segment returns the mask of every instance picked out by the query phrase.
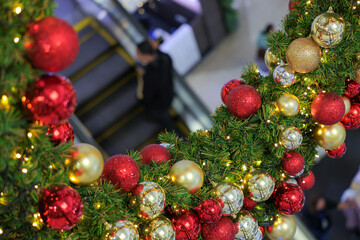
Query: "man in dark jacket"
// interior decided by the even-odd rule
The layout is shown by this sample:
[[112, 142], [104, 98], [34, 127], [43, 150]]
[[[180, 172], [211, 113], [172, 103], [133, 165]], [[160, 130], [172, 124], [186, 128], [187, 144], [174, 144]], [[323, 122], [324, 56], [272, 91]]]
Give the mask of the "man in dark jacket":
[[172, 61], [170, 56], [158, 50], [154, 49], [153, 45], [148, 41], [144, 41], [137, 46], [137, 57], [141, 65], [136, 68], [142, 77], [139, 79], [138, 92], [138, 98], [142, 99], [146, 107], [147, 114], [154, 120], [161, 124], [163, 128], [170, 130], [174, 130], [175, 126], [169, 113], [169, 109], [174, 95], [172, 73]]

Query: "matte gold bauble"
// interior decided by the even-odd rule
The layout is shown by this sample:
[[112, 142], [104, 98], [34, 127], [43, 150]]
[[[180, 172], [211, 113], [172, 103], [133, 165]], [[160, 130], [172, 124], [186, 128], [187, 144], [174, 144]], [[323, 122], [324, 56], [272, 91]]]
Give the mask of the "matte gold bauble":
[[252, 200], [258, 202], [262, 202], [268, 200], [271, 196], [274, 190], [275, 186], [275, 182], [272, 176], [269, 174], [264, 170], [257, 170], [255, 171], [250, 173], [246, 175], [244, 179], [245, 189], [245, 191], [248, 197]]
[[213, 198], [218, 199], [220, 199], [224, 204], [222, 211], [223, 214], [228, 216], [237, 214], [241, 209], [243, 205], [244, 195], [241, 189], [238, 185], [228, 182], [223, 183], [219, 184], [213, 189], [212, 194]]
[[274, 69], [279, 65], [280, 65], [281, 59], [273, 54], [273, 53], [270, 48], [268, 48], [265, 53], [264, 60], [266, 65], [270, 71]]
[[101, 176], [104, 166], [104, 161], [102, 155], [98, 149], [93, 146], [89, 144], [82, 143], [82, 144], [73, 145], [75, 149], [72, 153], [70, 158], [65, 161], [65, 165], [69, 165], [69, 178], [72, 183], [79, 185], [86, 185], [90, 184], [94, 182]]
[[351, 107], [351, 103], [350, 99], [346, 96], [342, 96], [343, 102], [344, 100], [345, 107], [345, 111], [344, 115], [345, 115], [349, 112]]
[[295, 116], [299, 111], [300, 107], [300, 103], [298, 99], [295, 95], [289, 94], [288, 94], [281, 95], [276, 104], [280, 113], [281, 114], [288, 117], [293, 116]]
[[346, 131], [342, 124], [340, 123], [336, 123], [338, 124], [331, 125], [325, 126], [327, 125], [321, 125], [316, 128], [314, 134], [314, 138], [318, 145], [327, 150], [335, 149], [336, 148], [340, 147], [345, 140], [346, 136]]
[[294, 236], [296, 231], [296, 224], [292, 216], [282, 216], [277, 219], [273, 225], [266, 228], [266, 235], [269, 239], [274, 240], [289, 240], [293, 239]]
[[317, 16], [313, 22], [311, 28], [311, 36], [318, 45], [326, 48], [330, 48], [334, 47], [341, 42], [343, 35], [345, 27], [345, 23], [343, 18], [338, 14], [334, 13], [331, 6], [328, 11]]
[[175, 240], [176, 238], [176, 234], [173, 228], [172, 224], [170, 220], [164, 217], [158, 217], [150, 222], [144, 230], [145, 236], [146, 234], [146, 239], [157, 240]]
[[107, 228], [110, 228], [112, 232], [107, 234], [106, 233], [105, 240], [139, 240], [139, 234], [134, 224], [126, 220], [121, 220], [112, 225], [110, 224], [106, 224]]
[[190, 193], [194, 193], [202, 187], [204, 179], [204, 176], [202, 168], [197, 164], [192, 161], [188, 160], [183, 160], [176, 163], [171, 167], [169, 175], [172, 181], [182, 186], [187, 189]]
[[321, 58], [321, 50], [319, 46], [314, 42], [310, 39], [306, 38], [300, 38], [293, 41], [288, 47], [286, 51], [286, 60], [288, 65], [295, 71], [301, 73], [306, 73], [310, 72], [319, 66]]

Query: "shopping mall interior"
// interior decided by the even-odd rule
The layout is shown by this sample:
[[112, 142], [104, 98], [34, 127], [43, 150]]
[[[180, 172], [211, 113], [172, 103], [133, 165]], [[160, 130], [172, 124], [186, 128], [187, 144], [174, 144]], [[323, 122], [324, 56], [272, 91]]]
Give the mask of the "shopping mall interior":
[[[179, 134], [185, 136], [196, 130], [211, 128], [213, 121], [210, 116], [222, 103], [220, 92], [223, 85], [229, 80], [240, 78], [243, 68], [252, 62], [257, 64], [257, 41], [260, 34], [268, 24], [273, 24], [275, 30], [281, 29], [281, 20], [289, 12], [288, 0], [235, 0], [231, 1], [199, 0], [57, 0], [56, 15], [72, 24], [80, 39], [80, 52], [75, 62], [60, 73], [70, 78], [76, 91], [78, 101], [76, 110], [70, 121], [75, 131], [77, 142], [88, 142], [102, 149], [104, 156], [123, 153], [133, 149], [137, 150], [151, 143], [156, 143], [158, 134], [162, 131], [162, 126], [146, 117], [145, 107], [137, 97], [138, 80], [136, 50], [137, 44], [148, 38], [160, 41], [159, 49], [171, 56], [173, 62], [175, 96], [170, 109], [170, 114]], [[349, 187], [360, 166], [360, 148], [356, 145], [360, 138], [359, 130], [347, 131], [347, 154], [339, 159], [331, 159], [319, 149], [320, 157], [312, 170], [317, 178], [313, 188], [305, 193], [309, 200], [313, 194], [322, 194], [328, 201], [339, 203], [344, 193]], [[346, 219], [344, 213], [335, 207], [329, 211], [332, 224], [329, 239], [360, 239], [355, 233], [346, 228]], [[294, 240], [314, 239], [307, 227], [301, 212], [295, 216], [299, 227]], [[231, 2], [230, 7], [222, 6], [221, 2]], [[266, 75], [269, 73], [260, 69], [261, 74]]]

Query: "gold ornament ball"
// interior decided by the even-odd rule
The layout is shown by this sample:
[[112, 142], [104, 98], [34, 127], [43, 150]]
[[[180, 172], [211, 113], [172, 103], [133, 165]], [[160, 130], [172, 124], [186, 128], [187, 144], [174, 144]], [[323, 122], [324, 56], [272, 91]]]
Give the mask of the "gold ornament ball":
[[294, 116], [299, 112], [300, 108], [300, 103], [297, 97], [291, 94], [285, 94], [281, 96], [280, 97], [276, 104], [280, 113], [281, 114], [288, 117]]
[[273, 225], [266, 228], [266, 236], [271, 240], [289, 240], [293, 239], [294, 236], [296, 231], [296, 224], [292, 216], [282, 216], [277, 219]]
[[351, 102], [349, 98], [345, 96], [342, 96], [343, 102], [344, 100], [345, 107], [345, 111], [344, 115], [345, 115], [350, 111], [351, 107]]
[[234, 215], [238, 213], [241, 209], [243, 205], [244, 195], [240, 187], [234, 183], [230, 183], [226, 182], [227, 183], [222, 183], [218, 185], [213, 189], [212, 194], [213, 198], [217, 199], [221, 199], [221, 200], [224, 204], [224, 206], [222, 210], [222, 213], [226, 215]]
[[144, 231], [146, 235], [146, 239], [161, 240], [175, 240], [176, 238], [176, 234], [172, 226], [172, 224], [170, 220], [164, 217], [158, 217], [150, 222]]
[[284, 129], [280, 137], [280, 143], [286, 148], [290, 150], [293, 150], [299, 147], [302, 143], [303, 138], [301, 133], [300, 130], [295, 127], [289, 127], [285, 129]]
[[334, 47], [340, 43], [343, 37], [345, 27], [345, 23], [343, 18], [338, 14], [334, 13], [331, 7], [327, 12], [323, 13], [316, 17], [312, 24], [311, 29], [311, 37], [318, 45], [326, 48], [330, 48]]
[[288, 65], [295, 71], [301, 73], [306, 73], [310, 72], [319, 66], [321, 58], [321, 50], [319, 46], [314, 42], [310, 39], [306, 38], [300, 38], [293, 41], [288, 47], [286, 51], [286, 60]]
[[264, 60], [266, 65], [270, 71], [274, 69], [279, 65], [281, 61], [279, 57], [275, 56], [275, 54], [270, 50], [272, 49], [268, 48], [265, 53]]
[[356, 81], [358, 83], [360, 83], [360, 69], [359, 69], [355, 72], [354, 81]]
[[202, 168], [197, 164], [192, 161], [188, 160], [183, 160], [176, 163], [171, 167], [169, 175], [172, 181], [182, 186], [187, 189], [190, 193], [194, 193], [199, 190], [202, 186], [204, 181], [204, 176]]
[[138, 209], [138, 217], [146, 219], [153, 219], [159, 216], [163, 211], [165, 207], [165, 203], [166, 199], [164, 190], [155, 182], [146, 181], [138, 184], [136, 188], [132, 191], [134, 195], [131, 198], [131, 202], [132, 206]]
[[335, 149], [336, 148], [340, 147], [345, 140], [346, 136], [346, 131], [342, 124], [340, 123], [336, 123], [338, 124], [330, 125], [321, 125], [316, 128], [314, 134], [314, 138], [317, 144], [323, 148], [327, 150]]
[[107, 234], [105, 237], [105, 240], [139, 240], [139, 234], [137, 229], [134, 224], [126, 220], [120, 220], [113, 225], [109, 224], [107, 224], [108, 228], [110, 228], [112, 232]]
[[240, 211], [240, 212], [237, 217], [238, 220], [237, 220], [236, 224], [238, 228], [238, 232], [235, 236], [235, 240], [253, 240], [258, 232], [258, 223], [257, 221], [251, 213], [247, 211]]
[[90, 184], [94, 182], [101, 176], [104, 166], [104, 161], [102, 155], [98, 149], [93, 146], [89, 144], [82, 143], [80, 144], [74, 145], [74, 150], [70, 158], [65, 161], [65, 165], [69, 165], [69, 178], [72, 183], [79, 185], [86, 185]]
[[245, 187], [245, 191], [250, 199], [257, 202], [262, 202], [268, 200], [271, 196], [274, 190], [275, 186], [275, 182], [272, 176], [265, 171], [263, 170], [257, 170], [255, 171], [247, 174], [244, 180]]

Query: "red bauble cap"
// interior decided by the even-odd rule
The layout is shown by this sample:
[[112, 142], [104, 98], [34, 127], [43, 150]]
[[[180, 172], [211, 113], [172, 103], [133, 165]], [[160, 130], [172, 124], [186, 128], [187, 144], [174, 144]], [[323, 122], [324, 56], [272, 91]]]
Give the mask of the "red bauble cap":
[[315, 183], [315, 177], [312, 171], [310, 171], [306, 174], [304, 174], [298, 178], [297, 177], [297, 181], [299, 185], [300, 188], [304, 190], [308, 190], [308, 189], [312, 188]]
[[281, 161], [281, 166], [285, 173], [295, 176], [303, 171], [305, 165], [304, 160], [301, 154], [295, 151], [291, 151], [286, 153], [285, 153]]
[[249, 210], [250, 210], [254, 209], [257, 205], [258, 204], [257, 202], [252, 200], [245, 196], [244, 197], [243, 204], [243, 208]]
[[114, 185], [116, 189], [122, 189], [122, 192], [128, 192], [135, 188], [139, 180], [140, 176], [140, 169], [138, 165], [135, 160], [130, 157], [126, 155], [114, 155], [105, 162], [103, 172], [101, 178], [102, 180], [106, 180], [110, 182]]
[[172, 223], [176, 233], [176, 240], [193, 240], [197, 239], [200, 233], [201, 229], [201, 224], [200, 220], [196, 214], [190, 211], [186, 211], [179, 216], [175, 216], [171, 218]]
[[51, 228], [59, 231], [64, 230], [68, 230], [74, 227], [81, 217], [83, 212], [83, 204], [80, 196], [73, 188], [66, 186], [55, 186], [49, 189], [43, 189], [43, 193], [39, 200], [39, 210], [41, 218], [46, 225]]
[[202, 238], [205, 240], [234, 240], [237, 232], [237, 228], [235, 224], [230, 218], [223, 216], [220, 220], [214, 223], [208, 224], [203, 224], [202, 227]]
[[75, 59], [79, 51], [79, 40], [77, 34], [71, 25], [61, 19], [54, 17], [47, 17], [29, 24], [29, 28], [26, 34], [27, 38], [25, 45], [26, 53], [31, 63], [34, 67], [45, 71], [54, 72], [62, 70], [69, 66]]
[[296, 10], [296, 6], [299, 2], [295, 0], [290, 0], [289, 3], [289, 10], [291, 11], [295, 11]]
[[341, 123], [343, 124], [344, 128], [348, 130], [352, 129], [356, 129], [360, 127], [360, 104], [355, 102], [352, 102], [351, 107], [348, 113], [342, 118]]
[[227, 100], [227, 104], [226, 104], [229, 110], [233, 115], [242, 119], [245, 119], [256, 113], [260, 109], [261, 105], [261, 99], [260, 95], [257, 90], [253, 87], [249, 85], [241, 85], [239, 86], [234, 88], [230, 93]]
[[275, 190], [273, 195], [275, 206], [280, 213], [286, 215], [291, 215], [297, 213], [301, 210], [304, 205], [305, 201], [305, 197], [303, 192], [301, 188], [299, 186], [289, 183], [284, 183], [283, 181], [282, 185]]
[[62, 122], [68, 119], [73, 113], [75, 109], [76, 105], [76, 95], [74, 90], [69, 80], [63, 76], [53, 75], [44, 75], [39, 78], [36, 78], [32, 86], [30, 86], [23, 99], [23, 104], [27, 109], [34, 120], [46, 125], [57, 124]]
[[347, 86], [347, 88], [345, 90], [345, 95], [351, 98], [354, 97], [360, 93], [360, 84], [353, 80], [348, 79], [346, 80]]
[[140, 153], [142, 157], [141, 159], [142, 163], [147, 165], [152, 164], [152, 161], [157, 162], [155, 163], [159, 164], [163, 162], [167, 162], [171, 159], [171, 155], [167, 148], [164, 147], [158, 144], [152, 144], [145, 146], [140, 152]]
[[241, 85], [244, 84], [244, 81], [238, 79], [234, 79], [229, 81], [222, 87], [221, 94], [221, 98], [224, 104], [228, 103], [227, 102], [227, 99], [230, 92], [230, 91], [236, 87]]
[[346, 149], [346, 145], [344, 142], [341, 146], [335, 149], [330, 150], [326, 150], [326, 153], [329, 157], [334, 158], [340, 158], [346, 153], [347, 147]]
[[199, 206], [195, 208], [196, 211], [201, 221], [203, 221], [205, 223], [212, 223], [217, 221], [222, 217], [222, 213], [223, 203], [222, 205], [219, 201], [212, 199], [206, 199], [201, 202]]
[[338, 95], [334, 93], [328, 92], [326, 93], [320, 93], [313, 101], [311, 107], [311, 113], [315, 120], [319, 123], [325, 125], [332, 125], [337, 123], [343, 118], [345, 111], [345, 105], [343, 99]]
[[61, 143], [66, 143], [74, 140], [74, 132], [72, 127], [68, 121], [63, 122], [65, 123], [54, 124], [56, 125], [50, 125], [48, 128], [47, 135], [51, 135], [49, 137], [51, 141], [54, 145], [55, 146], [59, 145]]

